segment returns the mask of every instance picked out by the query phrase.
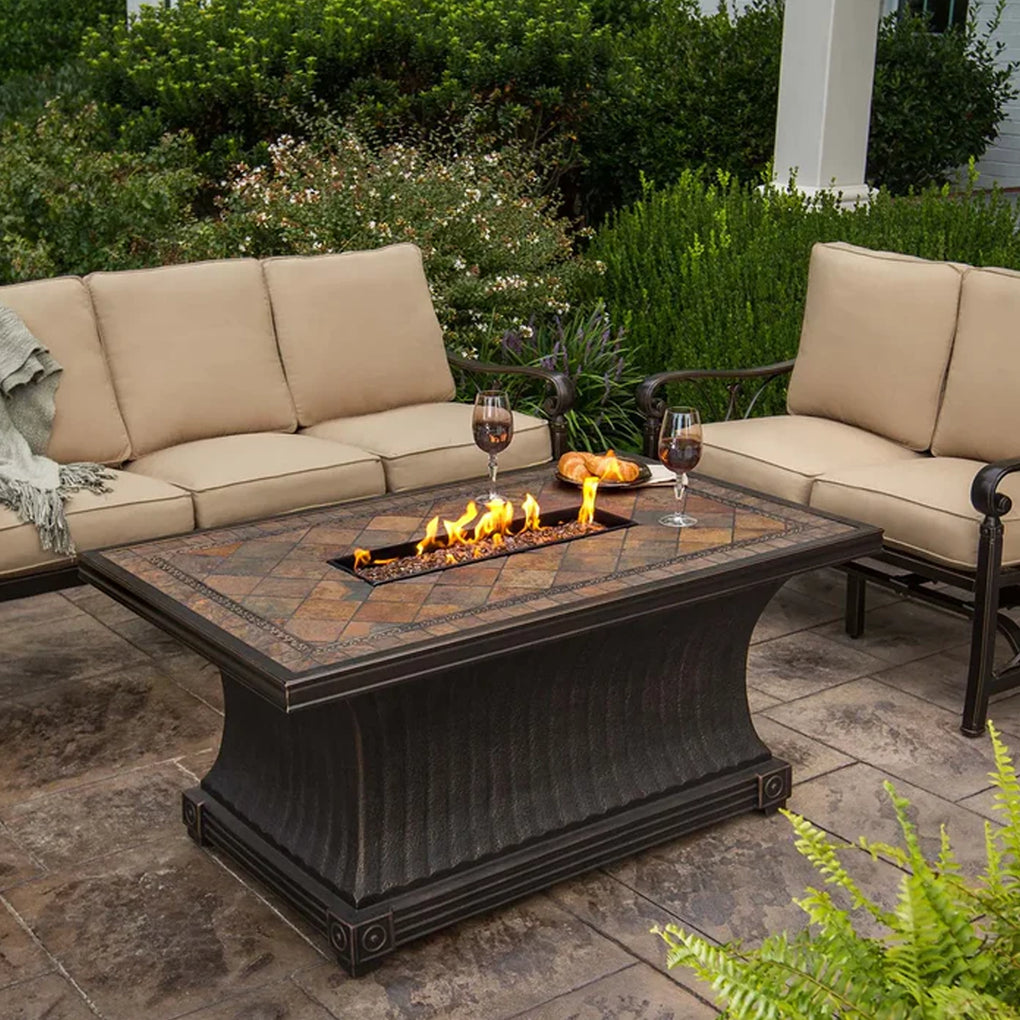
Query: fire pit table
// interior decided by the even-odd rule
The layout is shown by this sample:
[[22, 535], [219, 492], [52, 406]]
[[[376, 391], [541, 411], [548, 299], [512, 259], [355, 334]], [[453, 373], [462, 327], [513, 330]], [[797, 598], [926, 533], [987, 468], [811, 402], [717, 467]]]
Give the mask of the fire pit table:
[[[629, 523], [568, 541], [375, 585], [329, 563], [360, 548], [377, 551], [419, 540], [432, 516], [456, 520], [478, 483], [410, 492], [81, 556], [83, 577], [206, 656], [222, 673], [226, 718], [218, 759], [200, 785], [184, 794], [183, 820], [196, 842], [219, 847], [279, 893], [325, 933], [340, 962], [354, 975], [403, 943], [596, 866], [745, 811], [778, 809], [790, 794], [790, 767], [771, 754], [753, 730], [744, 674], [749, 640], [760, 613], [784, 581], [800, 572], [872, 554], [880, 549], [880, 531], [697, 477], [687, 505], [700, 524], [683, 530], [660, 526], [656, 519], [675, 502], [670, 487], [600, 491], [596, 507]], [[579, 506], [580, 492], [555, 480], [550, 466], [504, 475], [500, 485], [514, 503], [534, 493], [544, 518]]]

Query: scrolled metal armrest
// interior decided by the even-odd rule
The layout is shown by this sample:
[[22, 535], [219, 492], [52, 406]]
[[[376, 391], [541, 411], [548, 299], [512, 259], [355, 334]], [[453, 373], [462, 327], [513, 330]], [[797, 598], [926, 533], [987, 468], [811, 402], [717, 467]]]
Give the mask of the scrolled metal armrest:
[[729, 379], [760, 378], [767, 382], [772, 378], [788, 373], [794, 368], [794, 359], [773, 364], [746, 369], [700, 369], [665, 371], [648, 377], [637, 387], [637, 402], [640, 409], [646, 416], [661, 416], [664, 409], [664, 402], [655, 396], [656, 391], [662, 386], [668, 383], [707, 379]]
[[1020, 470], [1020, 458], [1012, 458], [991, 463], [980, 469], [973, 480], [971, 490], [971, 501], [976, 510], [988, 517], [1001, 517], [1012, 509], [1012, 501], [1008, 496], [997, 492], [998, 486], [1006, 476]]
[[544, 380], [552, 390], [543, 403], [543, 409], [551, 419], [559, 419], [574, 405], [575, 389], [572, 380], [564, 373], [532, 366], [502, 365], [484, 362], [448, 353], [447, 357], [450, 364], [455, 367], [470, 372], [482, 374], [500, 374], [521, 375]]

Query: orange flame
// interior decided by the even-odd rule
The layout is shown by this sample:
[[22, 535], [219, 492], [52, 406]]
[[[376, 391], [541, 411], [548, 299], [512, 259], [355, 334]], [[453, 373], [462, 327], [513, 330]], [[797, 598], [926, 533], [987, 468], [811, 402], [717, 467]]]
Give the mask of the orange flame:
[[593, 522], [596, 496], [600, 479], [596, 476], [589, 476], [584, 479], [582, 486], [582, 504], [578, 514], [578, 522], [582, 524], [588, 524]]
[[436, 537], [438, 531], [439, 519], [438, 515], [430, 520], [426, 526], [426, 532], [425, 536], [416, 546], [417, 555], [421, 556], [435, 548], [439, 547]]
[[487, 512], [480, 518], [475, 526], [472, 541], [476, 543], [507, 532], [513, 519], [513, 505], [508, 501], [494, 501], [487, 504]]
[[[476, 502], [470, 501], [462, 514], [455, 520], [443, 519], [446, 535], [439, 535], [440, 518], [436, 515], [426, 525], [424, 538], [416, 544], [416, 554], [420, 557], [436, 550], [449, 550], [459, 546], [472, 547], [471, 558], [482, 558], [486, 553], [481, 543], [486, 542], [491, 546], [502, 546], [514, 525], [514, 505], [508, 501], [494, 501], [486, 504], [486, 512], [479, 517]], [[521, 505], [525, 521], [515, 533], [546, 530], [540, 522], [542, 508], [532, 494], [527, 493]], [[577, 519], [582, 524], [592, 523], [599, 480], [595, 475], [584, 479], [582, 504]], [[354, 570], [391, 563], [394, 559], [373, 559], [370, 551], [358, 548], [354, 550]], [[454, 564], [463, 559], [448, 551], [445, 556], [446, 564]], [[615, 458], [611, 450], [607, 456]], [[474, 528], [469, 527], [474, 520]]]
[[477, 508], [474, 501], [470, 501], [464, 512], [456, 521], [444, 520], [443, 522], [447, 535], [446, 548], [460, 544], [470, 544], [471, 540], [465, 530], [467, 525], [477, 516]]
[[619, 460], [612, 449], [608, 449], [603, 459], [600, 471], [600, 477], [602, 481], [618, 481], [622, 482], [627, 480], [624, 476], [621, 462]]
[[536, 531], [540, 529], [540, 506], [536, 499], [528, 492], [522, 504], [522, 509], [525, 515], [525, 521], [521, 531], [526, 531], [531, 530]]

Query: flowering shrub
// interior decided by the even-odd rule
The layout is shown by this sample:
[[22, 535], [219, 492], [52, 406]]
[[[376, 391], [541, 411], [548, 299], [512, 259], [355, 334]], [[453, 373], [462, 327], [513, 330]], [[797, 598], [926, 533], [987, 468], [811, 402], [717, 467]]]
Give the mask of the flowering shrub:
[[[621, 327], [614, 329], [604, 305], [600, 300], [592, 310], [578, 310], [566, 317], [557, 315], [538, 324], [534, 318], [528, 324], [508, 330], [484, 352], [487, 359], [498, 363], [528, 365], [561, 371], [570, 377], [576, 387], [575, 406], [567, 415], [568, 447], [574, 450], [639, 449], [641, 436], [636, 424], [638, 416], [635, 401], [635, 390], [643, 375], [631, 363], [630, 352], [624, 344], [625, 330]], [[514, 394], [514, 403], [518, 408], [534, 414], [540, 413], [538, 405]]]
[[540, 196], [536, 174], [518, 151], [451, 150], [443, 154], [399, 143], [373, 148], [351, 132], [331, 127], [315, 142], [299, 142], [285, 135], [270, 147], [270, 163], [256, 167], [239, 166], [225, 185], [218, 220], [197, 224], [185, 240], [182, 258], [302, 254], [372, 248], [399, 242], [413, 242], [422, 249], [437, 315], [457, 345], [469, 351], [477, 348], [486, 334], [506, 329], [540, 311], [566, 312], [570, 285], [583, 266], [573, 256], [570, 223], [554, 215], [548, 199]]

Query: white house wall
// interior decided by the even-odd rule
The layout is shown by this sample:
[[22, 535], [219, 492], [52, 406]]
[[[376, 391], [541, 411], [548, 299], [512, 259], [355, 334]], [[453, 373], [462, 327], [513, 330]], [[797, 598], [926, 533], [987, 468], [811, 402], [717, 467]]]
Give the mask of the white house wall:
[[[1007, 117], [1000, 125], [998, 139], [986, 152], [978, 167], [981, 173], [980, 184], [989, 187], [996, 182], [1004, 187], [1020, 187], [1020, 98], [1007, 105]], [[995, 38], [1003, 42], [1005, 47], [1000, 59], [1004, 62], [1010, 60], [1020, 60], [1020, 0], [1007, 0], [1001, 23]], [[1014, 84], [1020, 86], [1020, 71], [1014, 75]], [[990, 7], [992, 0], [985, 0], [984, 7]]]

